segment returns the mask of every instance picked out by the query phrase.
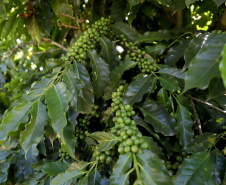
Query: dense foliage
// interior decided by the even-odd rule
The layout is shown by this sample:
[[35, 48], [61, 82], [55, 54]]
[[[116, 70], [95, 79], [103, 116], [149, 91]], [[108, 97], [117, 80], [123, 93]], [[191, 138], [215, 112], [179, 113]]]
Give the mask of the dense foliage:
[[226, 32], [226, 5], [224, 0], [92, 0], [87, 1], [79, 0], [0, 0], [0, 50], [1, 54], [0, 73], [0, 184], [47, 185], [68, 185], [73, 184], [88, 185], [124, 185], [128, 184], [141, 185], [207, 185], [226, 184], [226, 144]]

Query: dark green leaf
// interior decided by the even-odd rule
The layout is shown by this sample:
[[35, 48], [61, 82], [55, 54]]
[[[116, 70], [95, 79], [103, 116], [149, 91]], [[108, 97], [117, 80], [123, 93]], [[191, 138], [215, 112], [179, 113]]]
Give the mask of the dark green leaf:
[[10, 166], [13, 161], [13, 160], [15, 157], [15, 155], [13, 155], [11, 156], [1, 163], [0, 164], [1, 164], [0, 167], [0, 183], [2, 183], [6, 181], [7, 179], [7, 177], [9, 169]]
[[201, 153], [196, 153], [189, 157], [190, 158], [185, 158], [184, 164], [180, 167], [178, 172], [176, 176], [175, 177], [175, 184], [178, 185], [182, 185], [180, 184], [187, 185], [199, 184], [203, 184], [206, 182], [210, 179], [212, 174], [214, 171], [211, 161], [210, 153], [206, 152], [199, 152]]
[[101, 175], [99, 171], [100, 170], [96, 170], [98, 169], [96, 168], [92, 170], [88, 177], [88, 185], [101, 185]]
[[15, 151], [11, 150], [1, 150], [0, 153], [0, 160], [4, 160], [5, 159], [11, 154], [15, 153]]
[[226, 90], [222, 81], [222, 79], [217, 78], [213, 78], [210, 82], [208, 89], [209, 90], [209, 94], [207, 100], [213, 99], [225, 94], [226, 92]]
[[3, 120], [0, 126], [0, 141], [2, 141], [6, 139], [9, 134], [9, 133], [17, 131], [18, 127], [20, 123], [24, 123], [28, 122], [28, 115], [32, 106], [33, 102], [26, 102], [24, 103], [23, 103], [14, 107], [7, 115]]
[[190, 5], [191, 4], [192, 4], [198, 0], [185, 0], [186, 6], [189, 7]]
[[94, 133], [87, 135], [90, 137], [96, 140], [99, 144], [99, 149], [97, 150], [101, 151], [105, 151], [110, 149], [116, 144], [119, 142], [118, 138], [113, 135], [113, 134], [106, 132], [94, 132]]
[[12, 30], [15, 25], [17, 25], [16, 20], [17, 22], [19, 18], [17, 18], [18, 13], [19, 9], [15, 9], [15, 11], [10, 14], [7, 21], [6, 21], [3, 31], [3, 33], [2, 33], [4, 37], [7, 37]]
[[221, 56], [223, 57], [220, 63], [220, 65], [221, 77], [222, 77], [225, 88], [226, 88], [226, 45], [225, 45], [223, 50], [222, 51]]
[[67, 168], [70, 164], [69, 162], [63, 161], [58, 161], [54, 162], [48, 163], [41, 167], [42, 172], [50, 176], [57, 176], [59, 173], [64, 172], [65, 172]]
[[197, 152], [201, 152], [206, 151], [210, 148], [215, 144], [216, 136], [212, 135], [214, 134], [208, 133], [202, 133], [204, 134], [195, 136], [185, 148], [186, 151], [190, 153]]
[[59, 19], [61, 22], [67, 25], [71, 25], [71, 18], [68, 17], [61, 14], [62, 13], [72, 16], [73, 16], [73, 12], [72, 7], [68, 2], [67, 0], [66, 1], [56, 0], [51, 0], [50, 4], [51, 4], [52, 9], [55, 14]]
[[162, 44], [158, 44], [154, 46], [145, 46], [144, 49], [146, 53], [147, 53], [154, 58], [163, 54], [163, 52], [168, 48], [164, 45]]
[[163, 104], [166, 104], [167, 103], [169, 98], [167, 93], [165, 89], [163, 88], [162, 88], [158, 91], [157, 96], [157, 101]]
[[149, 144], [149, 148], [148, 148], [149, 150], [157, 155], [158, 155], [159, 158], [164, 158], [164, 153], [162, 151], [162, 147], [161, 149], [155, 141], [154, 141], [152, 137], [143, 136], [142, 138]]
[[180, 90], [180, 88], [177, 80], [172, 76], [168, 77], [164, 75], [162, 76], [161, 77], [160, 75], [159, 80], [162, 86], [163, 87], [167, 90], [173, 92], [178, 91], [176, 90]]
[[103, 38], [100, 38], [101, 51], [104, 59], [109, 65], [109, 68], [111, 72], [118, 64], [119, 64], [120, 60], [118, 56], [118, 50], [117, 52], [116, 47], [114, 43], [105, 37], [101, 37]]
[[186, 41], [182, 41], [178, 43], [178, 45], [171, 47], [168, 52], [165, 59], [165, 63], [170, 66], [171, 66], [177, 62], [178, 62], [180, 58], [184, 56], [185, 53], [187, 48], [188, 48], [188, 44], [189, 40], [184, 40]]
[[69, 123], [67, 123], [66, 114], [67, 109], [68, 111], [68, 102], [71, 100], [72, 96], [70, 92], [66, 89], [66, 85], [62, 82], [61, 82], [56, 85], [50, 88], [46, 93], [46, 99], [48, 111], [52, 124], [53, 129], [54, 129], [61, 141], [61, 145], [62, 149], [68, 152], [70, 156], [74, 157], [75, 139], [73, 139], [74, 135], [73, 131], [74, 129], [73, 125]]
[[172, 5], [172, 0], [157, 0], [158, 2], [164, 5], [168, 6]]
[[113, 20], [118, 21], [123, 21], [124, 19], [124, 10], [126, 9], [127, 1], [123, 0], [116, 0], [118, 1], [113, 1], [113, 3], [111, 7], [111, 15]]
[[169, 40], [175, 37], [174, 36], [174, 35], [168, 31], [166, 30], [159, 30], [161, 31], [151, 32], [145, 32], [145, 34], [141, 36], [141, 37], [136, 40], [136, 44], [139, 44], [145, 42], [151, 42], [156, 41]]
[[117, 89], [120, 83], [120, 80], [122, 76], [125, 71], [135, 67], [137, 64], [136, 62], [130, 61], [122, 61], [110, 74], [110, 80], [106, 88], [105, 95], [105, 100], [109, 100], [111, 97], [112, 92], [116, 90], [116, 87]]
[[144, 116], [144, 120], [153, 126], [155, 131], [158, 133], [161, 133], [166, 136], [171, 136], [175, 135], [175, 120], [162, 105], [146, 101], [137, 105], [137, 108], [139, 108]]
[[44, 35], [40, 26], [38, 22], [35, 18], [35, 16], [32, 16], [32, 19], [28, 22], [27, 26], [27, 30], [29, 34], [30, 34], [33, 39], [34, 40], [38, 42], [39, 43]]
[[177, 11], [182, 9], [185, 8], [185, 0], [174, 0], [173, 3], [173, 7], [174, 11]]
[[[78, 96], [74, 96], [71, 104], [75, 107], [76, 111], [83, 113], [92, 113], [92, 106], [93, 108], [94, 99], [93, 88], [91, 83], [89, 74], [86, 69], [83, 65], [77, 62], [76, 62], [73, 67], [71, 75], [76, 77], [74, 82], [71, 78], [71, 80], [77, 90], [77, 87], [81, 87], [81, 82], [80, 84], [81, 80], [85, 85], [83, 88], [82, 87], [77, 95]], [[70, 70], [67, 72], [70, 73]], [[69, 85], [71, 87], [70, 82]], [[68, 85], [66, 82], [67, 86], [69, 86]]]
[[133, 117], [133, 118], [137, 125], [138, 125], [144, 128], [151, 134], [155, 134], [152, 128], [146, 123], [145, 123], [143, 119], [138, 116], [137, 116]]
[[140, 35], [135, 29], [131, 27], [127, 24], [122, 22], [116, 22], [116, 23], [112, 25], [112, 27], [113, 33], [114, 31], [116, 35], [120, 36], [121, 34], [125, 36], [125, 38], [132, 42], [135, 42], [140, 36]]
[[162, 74], [172, 76], [178, 79], [184, 80], [185, 74], [187, 73], [181, 72], [183, 71], [177, 68], [169, 67], [165, 67], [167, 68], [164, 68], [158, 71], [161, 75]]
[[96, 95], [97, 98], [99, 98], [103, 93], [109, 80], [109, 73], [110, 73], [109, 69], [109, 65], [99, 56], [95, 50], [91, 50], [93, 51], [88, 50], [88, 55], [91, 61], [92, 70], [93, 78], [93, 83], [94, 91]]
[[126, 153], [128, 154], [120, 155], [120, 157], [116, 163], [113, 168], [113, 171], [110, 177], [110, 184], [115, 185], [121, 185], [122, 181], [125, 184], [126, 181], [128, 184], [127, 178], [128, 180], [127, 174], [125, 174], [132, 166], [132, 154], [130, 153]]
[[31, 111], [30, 110], [31, 115], [31, 119], [29, 123], [27, 125], [26, 123], [25, 129], [21, 134], [20, 139], [20, 143], [25, 152], [25, 159], [26, 157], [27, 152], [31, 146], [35, 146], [36, 147], [40, 142], [44, 134], [44, 127], [47, 123], [47, 117], [46, 106], [41, 103], [42, 102], [36, 101], [33, 105]]
[[145, 184], [166, 185], [172, 185], [174, 184], [171, 177], [170, 177], [166, 168], [165, 165], [164, 161], [160, 159], [157, 155], [145, 149], [144, 154], [140, 154], [137, 156], [138, 160], [138, 162], [142, 165], [139, 165], [139, 166], [141, 170], [141, 178], [147, 183]]
[[178, 104], [177, 110], [175, 116], [177, 120], [177, 123], [176, 130], [179, 134], [179, 141], [181, 145], [183, 148], [189, 144], [194, 135], [194, 131], [192, 130], [193, 124], [193, 122], [190, 116], [190, 114], [188, 110], [183, 106], [180, 104]]
[[211, 158], [213, 165], [215, 169], [212, 179], [214, 179], [217, 183], [218, 184], [222, 184], [226, 170], [226, 160], [224, 156], [225, 155], [221, 155], [223, 154], [217, 150], [213, 150], [212, 152], [211, 150]]
[[52, 180], [50, 185], [71, 185], [71, 183], [76, 182], [78, 178], [79, 178], [87, 172], [81, 171], [79, 171], [75, 169], [72, 170], [68, 170], [65, 172], [60, 173], [60, 174], [53, 178], [53, 180]]
[[140, 3], [140, 0], [128, 0], [128, 1], [130, 5], [130, 9], [134, 6]]
[[131, 11], [130, 9], [130, 14], [128, 16], [128, 22], [131, 26], [133, 21], [136, 17], [138, 12], [139, 12], [141, 5], [139, 4], [137, 5], [132, 7]]
[[212, 0], [219, 6], [224, 3], [225, 3], [225, 0]]
[[144, 94], [148, 93], [148, 88], [149, 90], [150, 85], [153, 81], [153, 79], [152, 75], [143, 75], [145, 76], [140, 76], [134, 79], [130, 84], [126, 91], [124, 96], [123, 101], [124, 104], [128, 104], [132, 105], [137, 102], [140, 102], [142, 99]]
[[197, 54], [192, 60], [187, 73], [185, 77], [185, 85], [184, 92], [191, 88], [196, 87], [200, 88], [201, 89], [206, 89], [208, 86], [210, 80], [214, 77], [220, 77], [219, 64], [218, 58], [219, 58], [221, 52], [226, 41], [226, 37], [223, 35], [213, 35], [209, 41], [209, 45], [206, 44]]

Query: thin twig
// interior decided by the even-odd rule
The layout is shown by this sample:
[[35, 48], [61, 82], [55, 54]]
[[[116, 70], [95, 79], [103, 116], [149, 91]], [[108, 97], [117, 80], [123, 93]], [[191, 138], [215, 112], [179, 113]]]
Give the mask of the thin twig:
[[197, 113], [197, 117], [196, 122], [199, 132], [199, 135], [203, 134], [202, 133], [201, 122], [199, 118], [198, 113], [195, 107], [195, 105], [192, 98], [190, 100], [194, 111]]
[[5, 56], [3, 57], [9, 57], [12, 53], [14, 51], [18, 49], [27, 45], [34, 44], [34, 41], [26, 43], [22, 43], [13, 48], [5, 53], [4, 53], [1, 55], [0, 56], [1, 57]]
[[64, 24], [62, 23], [57, 23], [61, 26], [68, 27], [68, 28], [77, 29], [81, 30], [83, 28], [74, 26]]
[[36, 55], [40, 54], [49, 53], [60, 50], [60, 48], [56, 48], [58, 49], [52, 49], [44, 51], [37, 52], [32, 54], [32, 55]]
[[80, 19], [69, 15], [61, 12], [60, 14], [66, 17], [68, 17], [72, 19], [81, 23], [83, 23], [85, 21]]
[[208, 102], [204, 101], [201, 100], [194, 97], [191, 97], [191, 99], [196, 100], [198, 102], [202, 103], [211, 107], [225, 114], [226, 114], [226, 111], [219, 108]]
[[61, 45], [63, 45], [64, 41], [66, 38], [71, 28], [69, 28], [65, 34], [62, 40]]
[[68, 51], [67, 48], [66, 48], [62, 45], [48, 38], [43, 38], [41, 39], [45, 42], [48, 42], [66, 51]]

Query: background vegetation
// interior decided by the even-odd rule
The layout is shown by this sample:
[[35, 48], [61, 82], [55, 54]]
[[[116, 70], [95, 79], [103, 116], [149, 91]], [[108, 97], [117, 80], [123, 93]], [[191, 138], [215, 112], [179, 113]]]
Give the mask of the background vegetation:
[[126, 184], [187, 185], [194, 184], [199, 185], [226, 184], [226, 148], [225, 143], [226, 135], [226, 33], [226, 0], [86, 0], [0, 0], [0, 119], [0, 184], [38, 184], [49, 185], [60, 184], [121, 185]]

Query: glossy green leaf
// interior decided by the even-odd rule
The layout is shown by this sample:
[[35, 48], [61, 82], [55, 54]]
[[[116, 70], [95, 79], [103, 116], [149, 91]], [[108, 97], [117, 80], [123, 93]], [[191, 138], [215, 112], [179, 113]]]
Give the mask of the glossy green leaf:
[[51, 0], [50, 2], [52, 9], [55, 14], [59, 19], [61, 22], [67, 25], [70, 25], [71, 23], [71, 18], [68, 17], [61, 14], [62, 13], [66, 14], [70, 16], [73, 16], [73, 12], [72, 5], [69, 4], [67, 0], [66, 1], [56, 0]]
[[34, 40], [38, 42], [39, 43], [44, 35], [41, 28], [39, 23], [35, 18], [35, 16], [32, 16], [32, 18], [29, 22], [27, 26], [27, 30], [29, 34], [30, 34], [33, 39]]
[[110, 80], [106, 88], [105, 95], [105, 100], [109, 100], [110, 99], [113, 92], [114, 91], [117, 89], [120, 83], [120, 80], [122, 76], [125, 71], [135, 67], [137, 64], [136, 62], [130, 61], [122, 61], [110, 74]]
[[130, 11], [130, 14], [128, 16], [128, 21], [129, 25], [132, 25], [133, 20], [136, 19], [136, 18], [141, 6], [141, 4], [139, 4], [134, 6], [133, 6]]
[[139, 166], [141, 170], [141, 178], [147, 183], [145, 184], [162, 185], [174, 185], [174, 184], [171, 177], [169, 176], [168, 171], [165, 166], [165, 165], [164, 161], [160, 159], [157, 155], [151, 152], [151, 151], [146, 150], [145, 149], [144, 154], [138, 154], [137, 159], [138, 157], [138, 161], [140, 164]]
[[211, 177], [211, 176], [214, 171], [211, 161], [210, 153], [208, 152], [199, 152], [201, 153], [196, 153], [189, 157], [190, 158], [185, 158], [184, 164], [181, 166], [180, 167], [178, 172], [176, 176], [175, 177], [175, 185], [179, 185], [183, 184], [184, 185], [203, 184], [208, 181]]
[[217, 184], [222, 184], [222, 182], [223, 182], [226, 171], [226, 160], [224, 156], [221, 152], [217, 150], [213, 150], [212, 152], [211, 150], [211, 157], [212, 163], [215, 169], [212, 179], [214, 179]]
[[166, 104], [167, 103], [169, 98], [167, 93], [165, 89], [163, 88], [162, 88], [158, 91], [157, 96], [157, 101], [163, 104]]
[[221, 4], [225, 3], [225, 0], [213, 0], [217, 5], [218, 6], [222, 5]]
[[101, 37], [103, 38], [100, 38], [101, 51], [104, 59], [109, 65], [110, 72], [111, 71], [119, 64], [120, 60], [118, 56], [118, 50], [117, 52], [116, 47], [114, 43], [107, 38], [105, 37]]
[[188, 7], [192, 4], [198, 0], [185, 0], [186, 6]]
[[51, 87], [46, 93], [46, 99], [48, 111], [48, 113], [50, 117], [52, 124], [53, 129], [54, 127], [55, 132], [61, 135], [64, 127], [67, 125], [66, 114], [67, 109], [68, 111], [68, 103], [71, 99], [72, 97], [71, 93], [67, 90], [65, 84], [61, 82], [56, 85]]
[[41, 103], [42, 102], [36, 101], [33, 105], [31, 111], [30, 110], [31, 118], [31, 119], [29, 123], [25, 125], [25, 129], [22, 133], [21, 131], [20, 142], [20, 143], [25, 152], [25, 157], [26, 159], [26, 154], [29, 149], [32, 145], [36, 147], [40, 142], [44, 134], [44, 127], [47, 123], [47, 117], [46, 106]]
[[221, 77], [222, 77], [225, 88], [226, 88], [226, 45], [225, 43], [224, 49], [223, 49], [221, 54], [222, 58], [221, 63], [220, 61], [220, 65]]
[[109, 80], [109, 76], [110, 72], [109, 69], [109, 65], [99, 56], [95, 50], [90, 51], [89, 49], [88, 51], [88, 55], [91, 61], [92, 70], [93, 78], [93, 84], [94, 92], [97, 98], [99, 98], [103, 93]]
[[133, 118], [137, 125], [138, 125], [146, 129], [150, 134], [154, 134], [154, 130], [146, 123], [144, 121], [142, 118], [138, 116], [134, 116]]
[[212, 38], [210, 45], [207, 46], [202, 48], [192, 60], [190, 65], [189, 66], [188, 71], [185, 77], [185, 87], [183, 92], [185, 92], [189, 89], [196, 87], [201, 89], [205, 89], [209, 86], [209, 81], [214, 77], [220, 77], [219, 64], [218, 57], [219, 59], [222, 50], [226, 41], [226, 38], [224, 34], [222, 35], [218, 35]]
[[215, 144], [216, 136], [212, 135], [214, 134], [208, 133], [202, 133], [204, 134], [195, 136], [185, 148], [186, 151], [190, 153], [197, 152], [201, 152], [206, 151], [210, 148]]
[[11, 150], [0, 150], [0, 160], [4, 160], [5, 159], [11, 154], [15, 153], [15, 151]]
[[70, 164], [69, 162], [63, 161], [58, 161], [54, 162], [48, 163], [41, 167], [42, 172], [48, 175], [49, 176], [57, 176], [59, 173], [64, 172], [65, 172], [67, 168]]
[[163, 159], [164, 158], [164, 154], [161, 147], [159, 147], [157, 143], [154, 141], [152, 137], [143, 136], [142, 138], [146, 141], [149, 145], [148, 149], [153, 153], [155, 153], [158, 157]]
[[208, 102], [208, 100], [216, 98], [225, 94], [226, 92], [226, 90], [223, 83], [222, 79], [217, 78], [213, 78], [210, 82], [208, 89], [209, 93], [207, 100]]
[[83, 171], [79, 171], [75, 169], [71, 170], [68, 170], [65, 172], [60, 173], [60, 174], [53, 178], [50, 184], [51, 185], [71, 185], [72, 183], [77, 181], [77, 179], [84, 175], [87, 172]]
[[11, 156], [1, 163], [0, 164], [1, 164], [0, 167], [0, 183], [2, 183], [6, 182], [9, 169], [10, 166], [13, 161], [13, 160], [15, 157], [15, 155], [13, 155]]
[[150, 31], [145, 32], [145, 34], [141, 36], [141, 37], [136, 40], [136, 44], [139, 44], [145, 42], [151, 42], [156, 41], [169, 40], [175, 37], [174, 36], [174, 35], [168, 31], [166, 30], [158, 30], [160, 31], [152, 32], [148, 32]]
[[90, 137], [96, 140], [99, 144], [99, 149], [97, 150], [101, 151], [105, 151], [110, 149], [116, 144], [119, 142], [118, 138], [113, 135], [113, 134], [106, 132], [94, 132], [94, 133], [87, 135]]
[[74, 128], [72, 124], [68, 123], [67, 122], [66, 116], [66, 112], [68, 109], [68, 102], [71, 100], [72, 96], [70, 92], [66, 89], [66, 85], [62, 82], [61, 82], [56, 85], [50, 88], [46, 93], [46, 98], [48, 113], [50, 117], [52, 126], [54, 130], [57, 134], [61, 141], [61, 148], [69, 153], [70, 156], [74, 157], [74, 155], [75, 141], [73, 132]]
[[124, 183], [124, 184], [128, 183], [128, 179], [127, 174], [125, 174], [132, 166], [132, 154], [130, 153], [126, 153], [128, 154], [120, 155], [120, 157], [116, 163], [113, 168], [113, 171], [110, 177], [110, 184], [115, 185], [120, 185], [120, 183]]
[[[71, 79], [71, 80], [74, 85], [75, 89], [82, 86], [80, 82], [84, 83], [86, 85], [82, 88], [81, 88], [77, 95], [73, 97], [71, 104], [75, 107], [76, 111], [83, 113], [92, 113], [92, 109], [94, 101], [94, 97], [93, 88], [90, 80], [90, 76], [85, 67], [81, 64], [77, 62], [76, 62], [73, 67], [72, 71], [72, 77], [76, 77], [74, 82], [72, 78]], [[66, 84], [68, 85], [67, 82]], [[70, 82], [69, 85], [70, 87]], [[70, 91], [70, 88], [69, 89]]]
[[127, 24], [122, 22], [116, 22], [116, 23], [112, 25], [112, 29], [115, 34], [119, 36], [122, 35], [124, 35], [126, 39], [127, 39], [132, 42], [135, 42], [140, 36], [140, 35], [135, 29], [131, 27]]
[[168, 6], [172, 5], [172, 0], [157, 0], [158, 2], [164, 5]]
[[0, 126], [0, 141], [2, 141], [6, 139], [9, 134], [9, 133], [17, 131], [18, 127], [20, 123], [24, 123], [28, 122], [28, 115], [32, 106], [33, 102], [26, 102], [24, 103], [23, 103], [14, 107], [7, 115], [3, 120]]
[[176, 90], [180, 90], [180, 88], [177, 80], [172, 76], [166, 77], [168, 76], [162, 75], [164, 76], [160, 76], [159, 79], [160, 82], [162, 86], [163, 87], [167, 90], [173, 92], [178, 91]]
[[153, 79], [152, 75], [146, 75], [138, 77], [133, 80], [132, 81], [126, 91], [124, 96], [123, 101], [124, 104], [128, 104], [133, 105], [133, 104], [141, 101], [143, 97], [144, 94], [148, 93], [148, 89], [149, 89], [151, 82], [152, 84]]
[[190, 114], [188, 110], [183, 106], [180, 104], [178, 104], [177, 110], [175, 116], [177, 120], [177, 123], [176, 130], [179, 134], [179, 141], [181, 145], [183, 148], [189, 144], [194, 135], [194, 131], [192, 130], [193, 124], [193, 122], [190, 116]]
[[163, 54], [163, 53], [167, 48], [168, 47], [162, 44], [158, 44], [154, 46], [145, 46], [144, 49], [146, 53], [147, 53], [154, 58]]
[[4, 27], [4, 28], [2, 32], [2, 36], [7, 37], [11, 31], [12, 31], [14, 26], [17, 25], [16, 21], [18, 21], [17, 14], [18, 16], [19, 10], [20, 9], [15, 9], [15, 11], [11, 13], [8, 17], [8, 19], [5, 24]]
[[175, 135], [175, 120], [168, 112], [164, 107], [163, 105], [149, 102], [147, 101], [144, 102], [139, 104], [136, 107], [140, 109], [144, 117], [145, 122], [147, 122], [153, 126], [156, 133], [161, 133], [166, 136], [171, 136]]
[[101, 175], [99, 171], [100, 170], [96, 170], [98, 169], [96, 168], [92, 170], [88, 177], [88, 185], [101, 185]]
[[184, 56], [185, 53], [187, 48], [188, 48], [188, 44], [189, 40], [184, 40], [186, 41], [180, 41], [178, 44], [178, 45], [171, 47], [168, 52], [165, 59], [165, 63], [170, 66], [178, 62], [180, 58]]
[[171, 67], [167, 67], [165, 68], [164, 68], [158, 71], [158, 73], [169, 76], [172, 76], [178, 79], [183, 80], [184, 80], [185, 74], [187, 73], [181, 72], [183, 71], [177, 68]]

